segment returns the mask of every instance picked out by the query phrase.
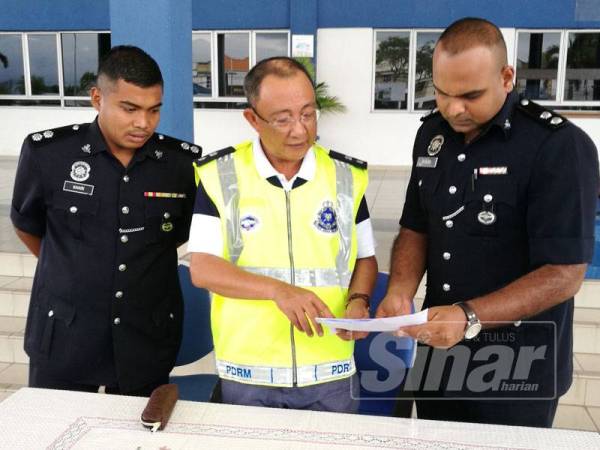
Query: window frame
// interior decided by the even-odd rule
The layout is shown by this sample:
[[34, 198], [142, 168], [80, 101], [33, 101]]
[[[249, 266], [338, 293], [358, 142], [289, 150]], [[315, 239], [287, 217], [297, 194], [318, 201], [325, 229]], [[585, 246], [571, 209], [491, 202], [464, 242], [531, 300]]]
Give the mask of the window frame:
[[[193, 103], [246, 103], [246, 97], [219, 96], [218, 49], [218, 34], [245, 34], [249, 35], [248, 41], [249, 71], [256, 63], [256, 34], [286, 34], [287, 38], [287, 55], [289, 58], [291, 51], [291, 33], [289, 29], [258, 29], [250, 30], [246, 29], [222, 30], [192, 30], [192, 35], [197, 34], [210, 34], [211, 60], [211, 96], [201, 96], [193, 95]], [[194, 109], [204, 109], [202, 108], [194, 105]], [[217, 110], [221, 108], [215, 108], [212, 110]]]
[[[600, 28], [596, 29], [547, 29], [515, 28], [515, 41], [512, 58], [512, 65], [515, 69], [515, 75], [514, 82], [516, 86], [519, 33], [560, 33], [559, 46], [559, 55], [557, 73], [557, 91], [555, 100], [543, 100], [531, 99], [538, 104], [560, 110], [561, 107], [573, 108], [582, 107], [600, 107], [600, 100], [594, 101], [564, 100], [564, 92], [566, 77], [566, 70], [568, 51], [569, 35], [572, 33], [591, 33], [600, 34]], [[586, 111], [584, 110], [572, 109], [568, 112]]]

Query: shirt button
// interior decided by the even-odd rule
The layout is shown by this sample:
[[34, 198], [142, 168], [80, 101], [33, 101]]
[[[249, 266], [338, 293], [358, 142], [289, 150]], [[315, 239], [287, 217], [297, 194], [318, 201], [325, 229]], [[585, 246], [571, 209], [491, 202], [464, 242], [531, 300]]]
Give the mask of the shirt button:
[[418, 182], [418, 185], [419, 187], [422, 186], [422, 180], [421, 178]]
[[123, 293], [122, 291], [119, 291], [115, 292], [115, 296], [118, 300], [119, 299], [123, 297]]
[[448, 220], [445, 222], [445, 226], [448, 228], [452, 228], [453, 226], [453, 222], [452, 220]]
[[53, 317], [54, 313], [53, 309], [52, 311], [51, 309], [48, 313], [48, 317]]
[[127, 206], [123, 206], [121, 209], [122, 213], [124, 214], [128, 214], [129, 212], [129, 208]]
[[444, 252], [443, 255], [443, 259], [446, 260], [450, 260], [451, 258], [451, 253], [447, 252]]
[[128, 175], [124, 175], [123, 178], [122, 178], [125, 183], [128, 183], [130, 179]]
[[118, 317], [113, 320], [115, 321], [113, 321], [115, 325], [119, 325], [120, 323], [120, 318]]
[[128, 241], [128, 236], [126, 235], [122, 235], [120, 238], [121, 242], [123, 243], [127, 243]]
[[127, 268], [128, 267], [124, 264], [120, 264], [118, 267], [118, 270], [122, 272], [126, 270]]
[[70, 213], [74, 214], [77, 213], [78, 209], [76, 206], [71, 206], [69, 209]]
[[486, 194], [485, 196], [484, 194], [483, 200], [484, 198], [484, 202], [489, 203], [493, 200], [493, 196], [490, 194]]
[[172, 313], [169, 314], [170, 319], [174, 319], [174, 314]]
[[442, 289], [446, 292], [450, 291], [450, 285], [446, 283], [444, 283], [442, 287]]
[[170, 214], [169, 212], [165, 212], [163, 215], [164, 219], [168, 219], [170, 218]]
[[457, 158], [459, 162], [464, 162], [466, 158], [466, 155], [463, 153], [462, 153], [458, 155]]
[[457, 191], [457, 190], [456, 186], [450, 186], [449, 189], [449, 193], [452, 195], [456, 193]]

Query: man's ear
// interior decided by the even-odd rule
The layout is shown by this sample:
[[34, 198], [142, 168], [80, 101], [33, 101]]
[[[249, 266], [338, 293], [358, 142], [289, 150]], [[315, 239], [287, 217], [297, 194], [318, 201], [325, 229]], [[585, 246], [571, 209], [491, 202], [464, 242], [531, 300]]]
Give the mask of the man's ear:
[[259, 130], [260, 126], [259, 123], [258, 118], [254, 112], [251, 108], [246, 108], [243, 112], [243, 116], [256, 132], [258, 133], [261, 131]]
[[95, 86], [91, 88], [90, 93], [90, 97], [92, 105], [99, 112], [102, 95], [102, 94], [99, 88]]
[[509, 65], [505, 65], [502, 69], [501, 74], [503, 86], [506, 92], [508, 93], [512, 91], [514, 87], [514, 80], [515, 72], [513, 67]]

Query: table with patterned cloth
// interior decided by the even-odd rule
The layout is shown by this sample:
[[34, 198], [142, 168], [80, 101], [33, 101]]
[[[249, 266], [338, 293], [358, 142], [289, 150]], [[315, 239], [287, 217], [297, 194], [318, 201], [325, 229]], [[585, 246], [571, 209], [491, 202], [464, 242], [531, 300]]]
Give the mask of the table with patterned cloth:
[[140, 416], [147, 400], [143, 398], [40, 389], [24, 388], [0, 403], [0, 449], [137, 449], [166, 450], [219, 448], [224, 449], [301, 449], [361, 448], [444, 449], [549, 449], [553, 448], [576, 449], [600, 449], [600, 437], [597, 433], [554, 429], [542, 429], [420, 420], [239, 406], [182, 401], [177, 403], [170, 420], [164, 431], [152, 433], [141, 425]]

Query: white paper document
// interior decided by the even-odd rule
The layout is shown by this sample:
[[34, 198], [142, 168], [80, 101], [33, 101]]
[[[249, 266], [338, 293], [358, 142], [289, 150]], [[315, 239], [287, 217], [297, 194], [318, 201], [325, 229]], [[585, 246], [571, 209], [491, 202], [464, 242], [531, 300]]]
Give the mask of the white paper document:
[[384, 332], [396, 331], [400, 328], [415, 325], [419, 325], [427, 322], [428, 310], [426, 309], [417, 313], [408, 315], [389, 317], [385, 318], [369, 319], [320, 318], [316, 318], [317, 322], [327, 326], [334, 331], [338, 329], [353, 331]]

